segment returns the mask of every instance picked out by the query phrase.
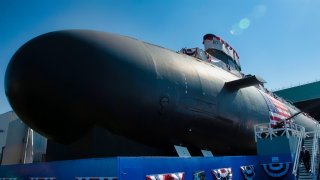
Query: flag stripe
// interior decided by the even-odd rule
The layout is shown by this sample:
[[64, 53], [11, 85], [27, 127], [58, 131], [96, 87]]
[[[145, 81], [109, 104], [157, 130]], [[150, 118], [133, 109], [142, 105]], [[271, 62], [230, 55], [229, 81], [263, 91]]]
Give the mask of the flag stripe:
[[276, 107], [280, 108], [286, 111], [288, 110], [286, 106], [287, 105], [285, 105], [281, 102], [278, 100], [277, 100], [269, 95], [268, 94], [268, 98], [270, 98], [273, 103]]
[[270, 116], [270, 119], [276, 121], [280, 121], [284, 119], [278, 118], [280, 117]]
[[289, 117], [291, 117], [285, 114], [280, 113], [276, 113], [270, 112], [270, 116], [273, 116], [283, 119], [281, 120], [286, 119]]

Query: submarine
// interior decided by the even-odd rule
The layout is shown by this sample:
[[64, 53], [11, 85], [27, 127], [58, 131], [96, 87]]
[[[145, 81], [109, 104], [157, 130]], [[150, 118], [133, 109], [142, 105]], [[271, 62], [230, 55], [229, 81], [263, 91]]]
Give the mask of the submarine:
[[254, 125], [262, 123], [270, 123], [274, 125], [280, 121], [291, 119], [294, 123], [304, 126], [307, 131], [312, 131], [318, 122], [284, 100], [278, 97], [263, 87], [264, 80], [256, 76], [242, 74], [238, 53], [226, 42], [221, 38], [212, 34], [206, 34], [203, 38], [204, 50], [197, 48], [184, 48], [177, 52], [129, 37], [103, 32], [88, 30], [62, 30], [44, 34], [32, 39], [19, 48], [9, 62], [5, 75], [5, 93], [12, 108], [21, 119], [34, 130], [51, 140], [61, 143], [68, 144], [76, 141], [84, 135], [92, 126], [97, 126], [107, 130], [111, 133], [156, 148], [167, 148], [175, 145], [210, 150], [216, 155], [256, 154], [256, 144], [254, 138]]

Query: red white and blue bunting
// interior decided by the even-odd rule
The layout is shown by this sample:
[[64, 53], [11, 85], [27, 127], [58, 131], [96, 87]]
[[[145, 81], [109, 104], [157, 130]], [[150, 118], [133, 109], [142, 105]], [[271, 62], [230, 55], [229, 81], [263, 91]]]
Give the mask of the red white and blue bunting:
[[261, 164], [262, 168], [267, 175], [272, 178], [281, 178], [287, 175], [289, 171], [290, 167], [290, 162], [286, 162], [288, 163], [275, 163], [265, 164]]
[[206, 179], [205, 172], [206, 171], [198, 171], [194, 173], [193, 174], [193, 180], [205, 180]]
[[213, 168], [212, 173], [216, 180], [231, 180], [232, 178], [232, 168], [222, 168], [218, 169], [214, 169]]
[[241, 166], [240, 168], [242, 173], [244, 177], [244, 179], [249, 180], [253, 180], [255, 176], [255, 170], [253, 165], [248, 165], [246, 166]]
[[198, 54], [198, 48], [184, 48], [180, 50], [180, 54], [181, 53], [191, 56], [196, 57], [200, 56]]
[[219, 50], [223, 52], [233, 59], [237, 64], [239, 66], [240, 66], [240, 62], [239, 60], [240, 58], [237, 52], [226, 42], [221, 38], [220, 37], [213, 34], [207, 34], [203, 37], [203, 41], [204, 47], [206, 51], [209, 49], [214, 49]]
[[184, 174], [186, 173], [182, 172], [178, 172], [176, 173], [160, 174], [148, 175], [146, 176], [146, 180], [184, 180]]

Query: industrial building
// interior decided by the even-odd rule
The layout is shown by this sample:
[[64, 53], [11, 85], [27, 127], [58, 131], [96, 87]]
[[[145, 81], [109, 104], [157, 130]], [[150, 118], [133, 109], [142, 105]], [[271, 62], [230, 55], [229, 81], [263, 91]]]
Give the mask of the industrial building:
[[12, 110], [8, 112], [0, 115], [0, 122], [1, 132], [0, 136], [1, 156], [1, 165], [17, 164], [21, 163], [26, 164], [24, 163], [40, 162], [44, 161], [45, 157], [46, 147], [46, 138], [35, 132], [22, 122], [19, 118]]

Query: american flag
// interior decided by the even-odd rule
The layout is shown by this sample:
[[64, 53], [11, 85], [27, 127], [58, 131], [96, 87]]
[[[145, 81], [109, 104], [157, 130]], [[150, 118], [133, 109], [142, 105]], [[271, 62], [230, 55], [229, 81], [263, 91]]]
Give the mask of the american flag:
[[248, 165], [246, 166], [240, 166], [241, 171], [244, 177], [246, 177], [243, 179], [249, 180], [253, 180], [255, 176], [255, 172], [254, 165]]
[[279, 122], [285, 120], [291, 116], [290, 112], [285, 104], [278, 100], [268, 94], [261, 91], [260, 91], [262, 94], [267, 104], [269, 109], [270, 119], [271, 126], [273, 127]]

